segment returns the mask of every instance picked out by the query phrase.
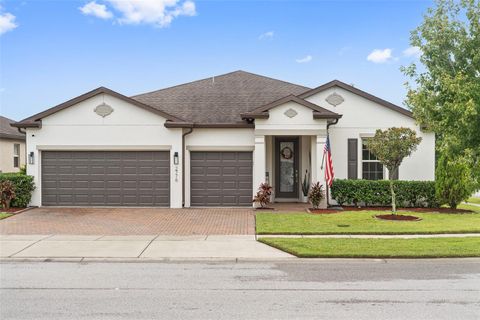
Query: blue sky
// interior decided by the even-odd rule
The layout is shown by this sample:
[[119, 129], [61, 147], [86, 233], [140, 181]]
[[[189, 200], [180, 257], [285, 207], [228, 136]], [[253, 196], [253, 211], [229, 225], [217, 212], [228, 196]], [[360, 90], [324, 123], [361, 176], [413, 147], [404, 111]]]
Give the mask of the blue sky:
[[[432, 1], [206, 1], [144, 0], [143, 6], [131, 0], [66, 1], [58, 0], [14, 1], [0, 0], [0, 103], [2, 115], [19, 120], [100, 86], [105, 86], [128, 96], [240, 69], [312, 87], [338, 79], [392, 102], [401, 105], [405, 96], [404, 77], [398, 68], [418, 59], [417, 52], [409, 46], [409, 32], [420, 23], [427, 8], [432, 5]], [[174, 5], [163, 7], [161, 3], [169, 3]]]

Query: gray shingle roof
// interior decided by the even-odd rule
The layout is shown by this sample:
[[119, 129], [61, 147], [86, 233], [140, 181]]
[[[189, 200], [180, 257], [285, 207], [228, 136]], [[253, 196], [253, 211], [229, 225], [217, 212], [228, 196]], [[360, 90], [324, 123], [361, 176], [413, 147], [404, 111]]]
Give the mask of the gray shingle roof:
[[1, 116], [0, 117], [0, 138], [14, 139], [25, 140], [25, 134], [21, 134], [16, 128], [10, 126], [10, 123], [15, 123], [15, 121], [11, 119]]
[[140, 102], [161, 110], [190, 122], [201, 123], [230, 123], [241, 122], [241, 114], [251, 111], [261, 106], [291, 94], [296, 95], [306, 92], [310, 88], [242, 71], [233, 72], [168, 88], [134, 96], [132, 98]]

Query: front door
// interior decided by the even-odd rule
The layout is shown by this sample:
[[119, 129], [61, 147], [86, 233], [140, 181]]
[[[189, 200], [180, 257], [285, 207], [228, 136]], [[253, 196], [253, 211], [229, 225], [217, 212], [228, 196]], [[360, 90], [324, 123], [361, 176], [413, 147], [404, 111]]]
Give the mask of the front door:
[[276, 137], [275, 142], [275, 166], [276, 170], [275, 189], [275, 194], [276, 198], [291, 198], [298, 199], [299, 185], [298, 186], [299, 153], [299, 137]]

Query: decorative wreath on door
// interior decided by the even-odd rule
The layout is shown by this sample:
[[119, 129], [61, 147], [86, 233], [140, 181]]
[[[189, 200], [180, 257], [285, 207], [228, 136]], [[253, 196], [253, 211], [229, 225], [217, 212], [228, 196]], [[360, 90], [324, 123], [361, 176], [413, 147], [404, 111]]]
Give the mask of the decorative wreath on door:
[[281, 150], [281, 154], [282, 158], [288, 160], [292, 158], [293, 156], [293, 152], [291, 148], [289, 147], [285, 147]]

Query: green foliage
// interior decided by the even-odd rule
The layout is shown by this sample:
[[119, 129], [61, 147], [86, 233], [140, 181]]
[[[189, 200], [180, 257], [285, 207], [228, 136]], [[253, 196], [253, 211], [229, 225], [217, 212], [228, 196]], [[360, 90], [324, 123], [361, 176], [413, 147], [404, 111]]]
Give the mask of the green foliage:
[[11, 181], [7, 180], [3, 181], [0, 181], [0, 203], [2, 207], [2, 208], [6, 209], [10, 208], [10, 206], [11, 200], [15, 198], [15, 187]]
[[[335, 179], [331, 188], [332, 197], [339, 205], [372, 206], [387, 206], [391, 204], [391, 200], [390, 185], [389, 181], [383, 180], [349, 180]], [[435, 182], [431, 181], [392, 181], [396, 196], [396, 206], [403, 207], [437, 207], [439, 206], [435, 193]]]
[[25, 175], [26, 175], [26, 165], [22, 165], [20, 168], [19, 173]]
[[321, 186], [319, 182], [316, 182], [316, 183], [312, 185], [308, 194], [308, 198], [312, 205], [314, 209], [318, 209], [322, 200], [326, 197], [325, 196], [323, 189], [323, 185], [322, 184]]
[[[409, 156], [421, 142], [422, 138], [416, 136], [416, 132], [414, 130], [407, 128], [397, 128], [393, 127], [384, 131], [380, 129], [376, 130], [375, 136], [367, 141], [367, 147], [389, 171], [389, 180], [392, 181], [394, 173], [397, 171], [404, 158]], [[390, 193], [391, 197], [392, 213], [396, 214], [396, 197], [395, 190], [393, 186], [393, 182], [390, 182]]]
[[257, 192], [252, 201], [253, 202], [259, 204], [263, 208], [264, 208], [270, 203], [270, 199], [272, 192], [272, 187], [267, 183], [261, 183]]
[[471, 165], [469, 162], [468, 158], [462, 157], [450, 157], [444, 153], [438, 161], [436, 171], [436, 194], [440, 204], [446, 204], [455, 209], [461, 202], [469, 198], [469, 197], [475, 190], [475, 185], [471, 179]]
[[407, 84], [408, 93], [406, 103], [411, 109], [417, 121], [436, 133], [437, 150], [441, 155], [446, 153], [453, 154], [470, 162], [470, 180], [480, 189], [480, 48], [480, 2], [476, 0], [437, 0], [435, 8], [429, 9], [422, 23], [411, 34], [411, 46], [418, 47], [422, 53], [419, 59], [422, 66], [417, 68], [415, 63], [401, 69], [411, 79], [411, 83]]
[[308, 196], [309, 191], [310, 181], [308, 174], [308, 169], [307, 171], [306, 169], [304, 178], [302, 182], [302, 192], [304, 196]]
[[15, 197], [11, 202], [11, 207], [26, 207], [30, 203], [31, 197], [32, 192], [35, 188], [32, 176], [25, 175], [20, 173], [0, 173], [0, 182], [5, 181], [11, 181], [15, 187], [15, 191], [16, 195]]

